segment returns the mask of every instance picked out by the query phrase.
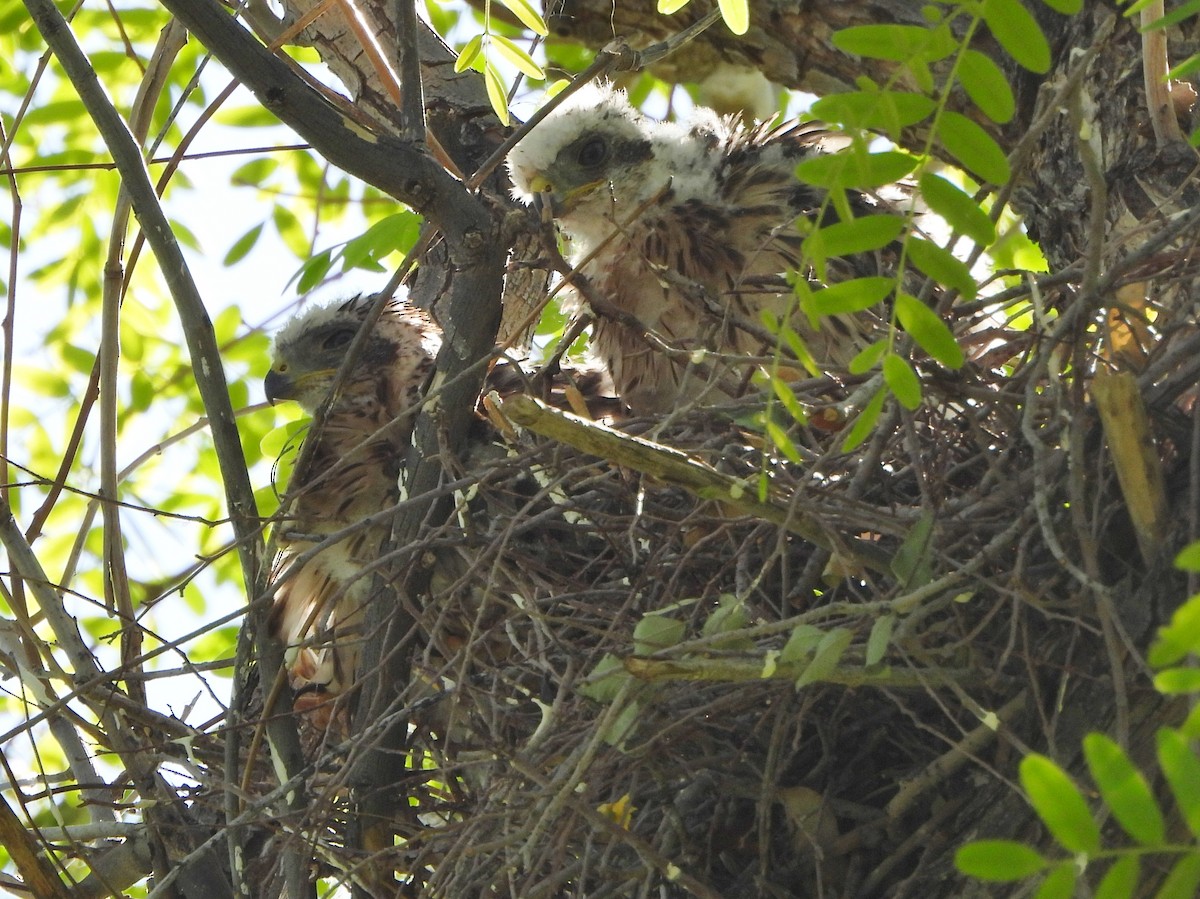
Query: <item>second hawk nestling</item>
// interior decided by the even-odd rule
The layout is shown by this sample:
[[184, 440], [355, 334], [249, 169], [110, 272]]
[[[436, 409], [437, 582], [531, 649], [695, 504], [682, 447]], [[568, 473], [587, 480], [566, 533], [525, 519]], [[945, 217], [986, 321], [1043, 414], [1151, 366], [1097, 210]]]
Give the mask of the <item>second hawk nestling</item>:
[[[796, 164], [814, 153], [824, 132], [806, 125], [746, 128], [737, 121], [699, 110], [689, 126], [649, 119], [631, 106], [624, 93], [608, 85], [588, 85], [536, 126], [508, 157], [517, 198], [549, 200], [555, 218], [572, 241], [571, 260], [589, 278], [598, 295], [681, 349], [706, 349], [735, 354], [768, 355], [773, 348], [737, 324], [739, 320], [761, 329], [764, 310], [781, 318], [793, 312], [795, 301], [785, 274], [800, 265], [801, 236], [794, 224], [798, 217], [818, 213], [823, 194], [795, 179]], [[593, 331], [592, 348], [609, 367], [617, 391], [635, 412], [662, 412], [704, 390], [705, 374], [653, 348], [624, 324], [600, 316]], [[832, 320], [813, 331], [798, 313], [790, 319], [818, 364], [844, 365], [864, 346], [854, 321]], [[719, 375], [718, 397], [734, 393], [742, 373]]]
[[[280, 556], [275, 571], [275, 602], [271, 616], [271, 629], [289, 648], [289, 666], [293, 688], [319, 687], [334, 695], [345, 692], [354, 681], [365, 606], [371, 595], [373, 571], [390, 531], [390, 522], [367, 523], [363, 520], [395, 504], [400, 496], [397, 481], [418, 408], [440, 344], [440, 332], [422, 311], [392, 299], [385, 307], [324, 419], [311, 465], [288, 488], [295, 497], [290, 518], [279, 527]], [[329, 393], [335, 377], [375, 298], [369, 296], [303, 311], [276, 336], [273, 364], [264, 384], [268, 400], [295, 400], [312, 414]], [[332, 534], [358, 527], [302, 563], [300, 557]]]

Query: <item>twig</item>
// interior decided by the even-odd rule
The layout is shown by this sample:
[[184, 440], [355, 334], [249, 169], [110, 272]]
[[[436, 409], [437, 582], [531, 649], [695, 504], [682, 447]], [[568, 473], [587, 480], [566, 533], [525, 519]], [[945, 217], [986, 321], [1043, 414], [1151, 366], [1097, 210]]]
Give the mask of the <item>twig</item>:
[[737, 478], [720, 473], [710, 466], [682, 452], [549, 407], [532, 397], [517, 395], [502, 401], [493, 393], [492, 400], [508, 418], [542, 436], [551, 438], [585, 452], [651, 476], [666, 483], [685, 488], [702, 499], [716, 501], [735, 514], [753, 516], [779, 525], [813, 543], [880, 573], [890, 573], [890, 559], [882, 549], [861, 539], [832, 537], [817, 521], [780, 501], [761, 502], [753, 497], [754, 487]]

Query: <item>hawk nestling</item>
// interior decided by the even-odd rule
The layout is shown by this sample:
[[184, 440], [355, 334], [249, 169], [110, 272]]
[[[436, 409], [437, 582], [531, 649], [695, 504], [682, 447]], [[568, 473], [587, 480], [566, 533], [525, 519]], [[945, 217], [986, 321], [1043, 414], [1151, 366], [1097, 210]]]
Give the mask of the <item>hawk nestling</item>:
[[[383, 311], [323, 422], [311, 467], [288, 488], [296, 497], [290, 518], [279, 527], [280, 556], [274, 573], [277, 583], [270, 627], [288, 648], [293, 688], [321, 687], [334, 696], [344, 692], [353, 682], [360, 644], [363, 613], [372, 590], [372, 569], [391, 530], [388, 523], [363, 524], [365, 519], [397, 503], [399, 496], [397, 481], [420, 402], [440, 344], [440, 330], [422, 311], [392, 299]], [[268, 400], [295, 400], [311, 414], [327, 396], [338, 371], [375, 298], [364, 295], [338, 304], [307, 309], [283, 328], [276, 337], [273, 365], [264, 382]], [[293, 564], [327, 536], [356, 525], [361, 526], [303, 563]]]
[[[825, 133], [810, 125], [745, 128], [740, 122], [700, 109], [689, 126], [649, 119], [631, 106], [624, 93], [608, 85], [588, 85], [536, 126], [508, 157], [515, 195], [526, 202], [544, 198], [572, 244], [571, 259], [590, 280], [598, 295], [679, 347], [752, 355], [770, 354], [772, 347], [737, 325], [739, 319], [761, 329], [763, 311], [789, 316], [796, 302], [784, 274], [799, 267], [801, 240], [794, 220], [818, 213], [823, 194], [794, 178], [799, 161], [821, 151], [818, 145]], [[704, 391], [706, 377], [687, 366], [687, 354], [672, 360], [621, 323], [599, 317], [592, 335], [592, 348], [610, 368], [617, 391], [635, 412], [661, 412]], [[830, 321], [814, 332], [798, 314], [791, 319], [818, 364], [843, 365], [862, 348], [856, 321]], [[743, 373], [717, 373], [719, 396], [735, 394]]]

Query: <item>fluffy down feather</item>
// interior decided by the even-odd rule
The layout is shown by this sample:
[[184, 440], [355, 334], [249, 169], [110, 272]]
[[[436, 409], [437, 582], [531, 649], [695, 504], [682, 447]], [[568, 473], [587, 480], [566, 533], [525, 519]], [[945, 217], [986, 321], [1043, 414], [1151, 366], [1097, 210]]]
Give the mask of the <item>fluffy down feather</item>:
[[[649, 119], [631, 106], [624, 93], [604, 84], [584, 87], [537, 126], [510, 154], [509, 167], [518, 200], [547, 202], [571, 245], [570, 257], [602, 297], [678, 347], [751, 355], [769, 354], [773, 348], [738, 325], [739, 320], [761, 328], [763, 312], [789, 318], [819, 366], [842, 366], [863, 347], [864, 320], [830, 319], [814, 330], [799, 313], [785, 273], [798, 267], [801, 241], [795, 222], [799, 216], [815, 216], [822, 205], [822, 194], [794, 178], [799, 161], [820, 151], [828, 133], [813, 125], [745, 128], [739, 121], [699, 109], [688, 126]], [[691, 366], [652, 348], [636, 332], [618, 322], [600, 318], [592, 335], [592, 348], [611, 371], [616, 390], [636, 413], [663, 412], [714, 387], [709, 401], [737, 393], [747, 370]]]

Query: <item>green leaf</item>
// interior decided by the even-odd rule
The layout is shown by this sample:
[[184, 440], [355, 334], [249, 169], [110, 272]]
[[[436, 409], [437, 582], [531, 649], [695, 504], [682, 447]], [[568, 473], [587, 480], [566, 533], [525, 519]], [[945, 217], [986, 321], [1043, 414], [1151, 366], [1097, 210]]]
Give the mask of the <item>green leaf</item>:
[[981, 247], [989, 246], [996, 241], [996, 226], [975, 200], [945, 178], [926, 172], [920, 178], [918, 183], [920, 195], [931, 209], [943, 218], [956, 231], [968, 237]]
[[272, 208], [272, 219], [279, 235], [287, 247], [299, 258], [307, 258], [311, 250], [311, 244], [303, 226], [295, 214], [285, 206], [277, 205]]
[[1191, 55], [1171, 68], [1165, 76], [1168, 81], [1182, 80], [1192, 75], [1200, 69], [1200, 53], [1196, 53]]
[[1002, 71], [989, 57], [973, 49], [968, 49], [960, 56], [958, 72], [959, 79], [971, 100], [992, 121], [1003, 124], [1011, 120], [1015, 111], [1015, 100], [1011, 89]]
[[633, 635], [634, 652], [638, 655], [649, 655], [679, 643], [685, 631], [685, 623], [663, 614], [649, 613], [644, 615], [635, 627]]
[[1100, 733], [1090, 733], [1083, 739], [1083, 748], [1088, 767], [1104, 801], [1122, 828], [1135, 840], [1145, 846], [1160, 846], [1165, 838], [1165, 824], [1152, 792], [1145, 779], [1118, 744]]
[[718, 0], [718, 7], [727, 26], [734, 35], [744, 35], [749, 29], [749, 9], [748, 0]]
[[1170, 622], [1159, 630], [1155, 641], [1150, 648], [1147, 659], [1151, 666], [1160, 668], [1176, 664], [1190, 653], [1200, 654], [1200, 596], [1193, 596], [1172, 614]]
[[1007, 840], [982, 840], [969, 843], [958, 849], [955, 855], [955, 865], [961, 872], [978, 879], [995, 882], [1011, 882], [1027, 878], [1044, 870], [1050, 864], [1035, 849], [1018, 842]]
[[297, 281], [297, 290], [301, 293], [306, 293], [322, 282], [332, 267], [332, 249], [327, 249], [312, 256], [303, 263], [297, 274], [293, 276]]
[[1140, 874], [1140, 859], [1134, 855], [1128, 855], [1118, 859], [1111, 865], [1094, 893], [1094, 899], [1132, 899]]
[[1051, 61], [1050, 49], [1045, 37], [1036, 21], [1019, 0], [983, 0], [982, 15], [992, 34], [1010, 56], [1023, 67], [1038, 74], [1043, 74], [1049, 70]]
[[810, 662], [794, 683], [797, 689], [809, 684], [820, 682], [834, 670], [853, 638], [853, 633], [845, 628], [835, 628], [826, 634], [818, 645]]
[[1154, 20], [1140, 29], [1142, 32], [1146, 32], [1171, 27], [1190, 18], [1200, 11], [1200, 0], [1190, 0], [1180, 6], [1173, 9], [1160, 18]]
[[1182, 736], [1190, 740], [1200, 739], [1200, 704], [1192, 708], [1183, 722], [1178, 729]]
[[807, 413], [799, 401], [789, 384], [777, 375], [772, 375], [770, 380], [773, 392], [793, 420], [805, 425], [808, 420]]
[[920, 26], [893, 24], [872, 24], [839, 29], [832, 34], [832, 42], [838, 49], [864, 57], [902, 62], [913, 60], [931, 62], [946, 58], [957, 50], [958, 44], [946, 27], [925, 28]]
[[223, 260], [223, 265], [227, 267], [232, 265], [244, 258], [256, 244], [263, 231], [264, 225], [260, 223], [249, 230], [236, 241], [227, 253]]
[[881, 388], [871, 399], [865, 408], [856, 418], [843, 441], [842, 452], [851, 452], [860, 445], [869, 435], [877, 422], [888, 394]]
[[597, 664], [578, 691], [583, 695], [600, 703], [611, 703], [632, 676], [625, 670], [623, 662], [613, 654], [605, 654]]
[[931, 540], [934, 522], [934, 516], [929, 512], [924, 510], [906, 535], [902, 544], [896, 553], [890, 565], [894, 574], [908, 588], [922, 585], [931, 581]]
[[1021, 761], [1019, 770], [1021, 783], [1037, 813], [1056, 840], [1070, 852], [1093, 855], [1100, 850], [1100, 832], [1081, 794], [1065, 771], [1047, 757], [1033, 752]]
[[886, 383], [901, 404], [911, 411], [916, 409], [920, 406], [922, 398], [922, 391], [919, 379], [908, 361], [895, 353], [884, 356], [882, 369]]
[[1156, 734], [1157, 750], [1160, 767], [1170, 787], [1177, 806], [1193, 836], [1200, 836], [1200, 761], [1192, 751], [1186, 739], [1176, 729], [1162, 728]]
[[507, 91], [502, 77], [497, 68], [489, 62], [485, 66], [484, 73], [485, 83], [489, 100], [501, 123], [507, 126], [511, 122], [507, 104]]
[[966, 298], [973, 298], [976, 292], [975, 280], [967, 266], [949, 252], [931, 241], [918, 239], [908, 241], [907, 250], [912, 261], [920, 270], [940, 284], [956, 289]]
[[1186, 694], [1200, 692], [1200, 669], [1175, 667], [1162, 670], [1154, 678], [1155, 689], [1162, 693], [1172, 695]]
[[865, 373], [873, 368], [888, 351], [888, 342], [886, 338], [874, 342], [858, 353], [850, 362], [848, 367], [850, 372], [857, 375]]
[[877, 664], [884, 658], [894, 628], [895, 616], [889, 614], [879, 618], [874, 622], [868, 638], [865, 656], [865, 666], [869, 667]]
[[950, 111], [944, 111], [939, 132], [942, 144], [948, 153], [983, 181], [998, 185], [1006, 183], [1011, 175], [1011, 170], [1003, 152], [991, 137], [977, 124], [963, 115]]
[[671, 15], [677, 12], [686, 6], [691, 0], [658, 0], [657, 7], [657, 11], [663, 15]]
[[793, 630], [779, 656], [779, 661], [783, 663], [798, 663], [808, 659], [825, 635], [824, 631], [812, 625], [800, 624]]
[[797, 166], [796, 175], [802, 180], [829, 190], [840, 189], [870, 189], [894, 183], [916, 168], [918, 160], [911, 155], [897, 151], [885, 151], [880, 153], [844, 152], [818, 155], [803, 161]]
[[1046, 876], [1035, 895], [1034, 899], [1072, 899], [1079, 870], [1073, 862], [1067, 862], [1054, 867]]
[[852, 255], [886, 247], [898, 238], [905, 225], [904, 219], [897, 216], [887, 215], [868, 215], [849, 221], [839, 222], [819, 228], [804, 240], [804, 256], [824, 258]]
[[461, 73], [472, 67], [475, 62], [481, 55], [484, 35], [481, 33], [473, 36], [467, 43], [460, 52], [454, 64], [454, 72]]
[[752, 651], [754, 644], [749, 638], [739, 632], [747, 626], [749, 622], [744, 603], [732, 594], [722, 594], [717, 607], [704, 622], [701, 632], [704, 637], [712, 637], [725, 634], [733, 634], [723, 639], [713, 641], [711, 645], [714, 649], [726, 651]]
[[1195, 541], [1184, 547], [1176, 556], [1174, 560], [1174, 565], [1184, 571], [1200, 572], [1200, 541]]
[[1200, 888], [1200, 856], [1193, 852], [1182, 857], [1175, 865], [1155, 895], [1155, 899], [1195, 899]]
[[274, 157], [262, 157], [248, 162], [237, 168], [230, 176], [231, 184], [256, 186], [260, 185], [279, 167], [279, 160]]
[[504, 57], [518, 70], [530, 78], [537, 80], [544, 80], [545, 74], [543, 70], [525, 50], [506, 37], [498, 34], [491, 34], [490, 39], [492, 44], [500, 54]]
[[548, 36], [549, 30], [545, 20], [535, 7], [526, 0], [501, 0], [504, 6], [510, 10], [521, 22], [524, 26], [539, 36], [544, 37]]
[[933, 358], [948, 368], [955, 369], [961, 367], [964, 361], [963, 353], [946, 324], [935, 311], [916, 298], [906, 293], [898, 293], [895, 302], [895, 309], [898, 320], [905, 329], [922, 348]]
[[817, 316], [852, 313], [865, 310], [882, 301], [891, 291], [894, 285], [894, 279], [874, 276], [846, 281], [811, 292], [811, 303], [804, 303], [807, 312]]
[[907, 91], [871, 90], [862, 90], [828, 95], [812, 103], [811, 112], [819, 120], [838, 123], [848, 128], [881, 131], [893, 136], [898, 136], [900, 131], [925, 119], [937, 108], [933, 99], [924, 95]]
[[775, 448], [781, 452], [789, 461], [795, 464], [803, 463], [803, 458], [788, 434], [777, 422], [767, 419], [765, 423], [765, 427], [767, 434]]

